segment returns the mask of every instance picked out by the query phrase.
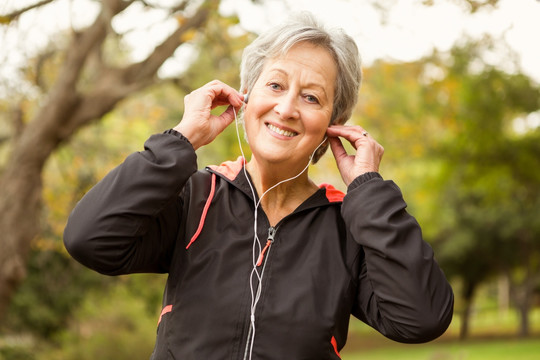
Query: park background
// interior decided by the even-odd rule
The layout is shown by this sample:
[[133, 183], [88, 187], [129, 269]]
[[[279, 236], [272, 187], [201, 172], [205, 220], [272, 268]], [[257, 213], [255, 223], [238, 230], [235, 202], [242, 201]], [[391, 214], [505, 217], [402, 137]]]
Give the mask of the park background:
[[[242, 50], [259, 32], [282, 20], [292, 10], [310, 10], [331, 25], [341, 25], [357, 42], [364, 60], [364, 80], [351, 124], [362, 124], [386, 149], [380, 173], [400, 184], [411, 213], [416, 216], [456, 294], [455, 317], [449, 329], [440, 339], [424, 345], [404, 345], [391, 342], [352, 318], [349, 340], [342, 354], [344, 359], [537, 359], [540, 353], [540, 52], [538, 44], [540, 4], [537, 0], [395, 0], [377, 1], [207, 0], [191, 1], [169, 0], [10, 0], [0, 3], [0, 282], [0, 359], [147, 359], [152, 351], [165, 276], [145, 274], [107, 278], [86, 269], [69, 257], [62, 244], [62, 233], [69, 212], [85, 192], [128, 154], [140, 150], [146, 137], [174, 126], [182, 116], [184, 95], [215, 78], [239, 88], [238, 67]], [[198, 151], [199, 167], [237, 157], [240, 153], [233, 126], [228, 128], [214, 143]], [[329, 182], [344, 190], [333, 160], [329, 153], [310, 170], [316, 182]]]

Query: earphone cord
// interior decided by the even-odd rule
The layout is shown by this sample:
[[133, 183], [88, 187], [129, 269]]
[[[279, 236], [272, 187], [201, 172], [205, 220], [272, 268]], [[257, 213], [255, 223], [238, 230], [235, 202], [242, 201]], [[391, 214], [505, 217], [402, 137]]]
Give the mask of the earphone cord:
[[[242, 146], [240, 137], [238, 121], [236, 112], [233, 106], [237, 138], [243, 161], [243, 171], [251, 191], [254, 205], [254, 225], [253, 223], [254, 236], [252, 250], [253, 267], [250, 276], [251, 305], [250, 314], [250, 327], [247, 338], [244, 356], [244, 360], [251, 360], [253, 349], [256, 329], [255, 324], [255, 311], [260, 298], [264, 273], [271, 249], [271, 247], [268, 248], [268, 252], [262, 268], [260, 274], [257, 268], [257, 261], [262, 250], [262, 246], [257, 233], [258, 229], [257, 223], [258, 217], [258, 208], [263, 198], [267, 193], [283, 183], [293, 180], [301, 176], [309, 167], [316, 151], [323, 145], [327, 138], [325, 137], [321, 143], [316, 148], [311, 155], [307, 164], [301, 172], [290, 178], [280, 181], [266, 190], [260, 197], [257, 202], [256, 195], [253, 185], [248, 176], [246, 168], [246, 158]], [[257, 287], [256, 294], [254, 293], [253, 280], [253, 275], [257, 275]]]

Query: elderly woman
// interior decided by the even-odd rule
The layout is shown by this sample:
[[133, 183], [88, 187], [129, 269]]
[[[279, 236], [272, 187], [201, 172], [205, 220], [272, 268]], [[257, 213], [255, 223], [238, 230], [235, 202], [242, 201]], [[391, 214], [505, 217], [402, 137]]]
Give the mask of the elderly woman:
[[[453, 294], [414, 218], [405, 211], [406, 205], [397, 186], [377, 173], [383, 149], [361, 126], [343, 126], [355, 105], [362, 73], [356, 45], [350, 37], [337, 30], [327, 30], [306, 13], [260, 36], [244, 52], [241, 70], [241, 92], [215, 80], [186, 96], [184, 117], [175, 128], [148, 138], [143, 151], [131, 155], [84, 196], [72, 213], [65, 230], [65, 245], [74, 258], [92, 269], [110, 275], [144, 272], [168, 273], [153, 359], [337, 359], [347, 339], [349, 316], [353, 315], [395, 341], [412, 343], [429, 341], [441, 335], [450, 323], [453, 309]], [[252, 155], [248, 162], [244, 157], [198, 171], [195, 150], [213, 141], [234, 120], [242, 106], [245, 129]], [[328, 185], [318, 186], [308, 177], [307, 167], [326, 151], [328, 141], [347, 189], [346, 195]], [[356, 150], [354, 156], [346, 153], [339, 137], [351, 143]], [[210, 110], [221, 105], [229, 106], [220, 116], [213, 115]]]

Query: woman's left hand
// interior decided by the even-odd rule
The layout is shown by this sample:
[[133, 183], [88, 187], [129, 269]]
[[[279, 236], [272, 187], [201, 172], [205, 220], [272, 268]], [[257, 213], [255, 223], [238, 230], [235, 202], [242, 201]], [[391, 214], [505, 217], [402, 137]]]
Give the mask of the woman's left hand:
[[[385, 149], [360, 126], [354, 126], [332, 125], [327, 129], [327, 133], [332, 151], [342, 178], [347, 186], [356, 178], [361, 175], [368, 172], [378, 172], [380, 163]], [[353, 155], [349, 155], [341, 142], [340, 137], [348, 140], [357, 152]]]

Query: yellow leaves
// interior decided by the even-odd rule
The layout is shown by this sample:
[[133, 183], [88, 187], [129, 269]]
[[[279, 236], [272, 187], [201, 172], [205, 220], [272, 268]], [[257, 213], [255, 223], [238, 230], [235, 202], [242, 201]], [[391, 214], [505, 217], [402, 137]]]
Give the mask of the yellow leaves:
[[[180, 39], [183, 43], [191, 41], [195, 36], [197, 33], [197, 29], [193, 28], [190, 28], [180, 34]], [[176, 13], [175, 18], [177, 22], [180, 27], [184, 26], [187, 22], [189, 18], [188, 18], [181, 14], [177, 14]]]
[[186, 17], [181, 14], [177, 14], [176, 16], [175, 14], [175, 19], [176, 19], [179, 25], [180, 26], [184, 25], [186, 23], [187, 19]]
[[5, 25], [7, 25], [11, 23], [12, 18], [9, 16], [1, 16], [0, 14], [0, 24]]
[[182, 42], [186, 42], [190, 41], [194, 38], [197, 33], [197, 30], [192, 28], [184, 32], [180, 35], [180, 39]]

